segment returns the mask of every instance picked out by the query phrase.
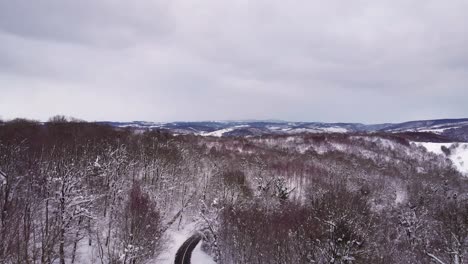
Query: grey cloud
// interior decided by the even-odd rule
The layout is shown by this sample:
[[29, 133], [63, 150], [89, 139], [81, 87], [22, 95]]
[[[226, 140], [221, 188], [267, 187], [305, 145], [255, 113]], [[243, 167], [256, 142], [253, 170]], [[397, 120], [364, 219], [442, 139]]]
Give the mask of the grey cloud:
[[78, 1], [68, 0], [44, 0], [30, 1], [26, 0], [10, 1], [5, 0], [0, 5], [0, 25], [3, 31], [23, 37], [54, 41], [90, 44], [104, 47], [123, 46], [131, 44], [143, 38], [159, 37], [169, 33], [173, 23], [170, 18], [169, 1], [158, 0], [154, 1], [146, 0], [140, 0], [138, 4], [132, 4], [132, 2], [119, 0], [115, 1], [109, 0], [82, 0]]
[[133, 1], [89, 0], [79, 1], [58, 0], [16, 1], [0, 0], [0, 93], [0, 113], [7, 118], [20, 115], [43, 119], [55, 113], [71, 114], [91, 120], [102, 119], [126, 120], [139, 119], [167, 121], [182, 120], [273, 118], [295, 120], [381, 122], [466, 115], [468, 108], [461, 98], [468, 98], [468, 49], [468, 28], [463, 24], [468, 2], [462, 0], [444, 1], [401, 0], [393, 1], [301, 1], [257, 0], [224, 1], [212, 0], [188, 1], [179, 0]]

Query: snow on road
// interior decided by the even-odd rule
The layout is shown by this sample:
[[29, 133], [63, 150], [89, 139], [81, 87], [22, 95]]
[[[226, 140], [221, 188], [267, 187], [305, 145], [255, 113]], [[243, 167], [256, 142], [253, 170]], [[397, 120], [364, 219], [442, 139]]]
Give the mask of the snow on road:
[[447, 147], [451, 151], [448, 157], [453, 163], [457, 170], [461, 172], [464, 175], [468, 177], [468, 143], [440, 143], [425, 142], [421, 143], [415, 143], [423, 146], [429, 151], [441, 155], [445, 155], [442, 150], [442, 146]]
[[[165, 251], [156, 259], [156, 263], [161, 264], [173, 264], [174, 262], [175, 255], [180, 246], [196, 231], [195, 224], [190, 224], [179, 230], [168, 230], [168, 235], [169, 239], [167, 247]], [[201, 245], [201, 241], [197, 246], [193, 252], [191, 260], [191, 264], [215, 264], [212, 258], [205, 253], [200, 249]]]

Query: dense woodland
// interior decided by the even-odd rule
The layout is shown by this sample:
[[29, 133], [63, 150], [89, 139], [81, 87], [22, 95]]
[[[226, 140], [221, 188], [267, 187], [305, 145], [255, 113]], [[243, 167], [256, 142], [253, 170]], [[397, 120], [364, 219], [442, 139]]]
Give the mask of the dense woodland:
[[205, 137], [190, 135], [172, 135], [165, 132], [124, 129], [56, 117], [45, 124], [19, 119], [0, 123], [0, 263], [153, 263], [166, 246], [168, 229], [175, 228], [188, 222], [195, 222], [204, 235], [203, 248], [218, 263], [420, 263], [459, 264], [468, 262], [468, 179], [454, 169], [449, 158], [428, 152], [401, 135], [383, 134], [306, 134], [282, 136], [235, 137]]

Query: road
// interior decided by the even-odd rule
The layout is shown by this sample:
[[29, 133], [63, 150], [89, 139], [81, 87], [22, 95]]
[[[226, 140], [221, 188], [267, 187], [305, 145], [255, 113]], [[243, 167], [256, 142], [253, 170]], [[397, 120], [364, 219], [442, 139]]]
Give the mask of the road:
[[193, 251], [202, 238], [201, 234], [197, 232], [197, 233], [193, 235], [185, 241], [182, 245], [178, 250], [175, 256], [175, 260], [174, 264], [190, 264], [191, 262], [191, 256]]

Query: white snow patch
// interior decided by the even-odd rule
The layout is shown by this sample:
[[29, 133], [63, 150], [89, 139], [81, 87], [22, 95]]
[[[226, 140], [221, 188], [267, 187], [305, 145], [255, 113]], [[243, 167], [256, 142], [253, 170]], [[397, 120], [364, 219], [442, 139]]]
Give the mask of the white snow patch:
[[347, 131], [347, 129], [339, 127], [312, 127], [308, 128], [290, 128], [284, 129], [282, 130], [291, 134], [304, 133], [346, 133]]
[[461, 172], [463, 175], [468, 176], [468, 143], [443, 143], [421, 142], [416, 142], [417, 146], [418, 145], [424, 146], [427, 150], [436, 154], [443, 155], [445, 156], [441, 148], [443, 146], [449, 148], [451, 152], [448, 157], [453, 163], [457, 170]]
[[338, 133], [346, 133], [347, 131], [347, 129], [339, 127], [329, 127], [327, 128], [323, 128], [323, 130], [327, 132]]
[[267, 128], [271, 130], [280, 130], [284, 128], [277, 126], [276, 126], [268, 126]]
[[452, 129], [452, 127], [448, 128], [434, 129], [419, 129], [415, 131], [420, 132], [429, 132], [439, 134], [443, 133], [444, 131], [448, 129]]
[[395, 203], [396, 205], [401, 204], [405, 202], [407, 198], [407, 194], [406, 191], [400, 188], [397, 188], [395, 194]]
[[98, 258], [97, 248], [95, 245], [96, 241], [93, 241], [93, 245], [90, 246], [88, 243], [88, 237], [85, 237], [79, 241], [77, 249], [75, 263], [79, 264], [94, 263], [99, 263], [100, 261], [99, 256]]
[[223, 136], [224, 133], [227, 133], [232, 131], [238, 128], [247, 127], [249, 126], [247, 125], [238, 125], [240, 126], [236, 126], [223, 129], [218, 130], [211, 132], [206, 132], [199, 134], [202, 136], [210, 136], [219, 137]]
[[291, 129], [293, 128], [288, 128], [288, 129], [283, 130], [291, 134], [308, 133], [320, 133], [321, 131], [316, 129], [304, 128], [297, 128]]

